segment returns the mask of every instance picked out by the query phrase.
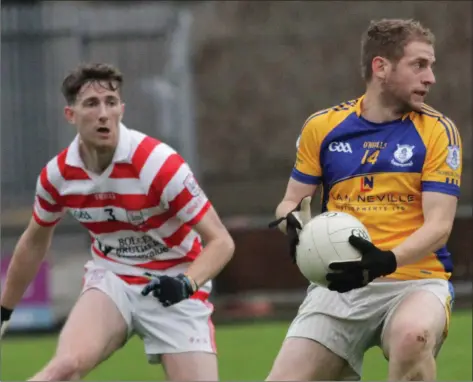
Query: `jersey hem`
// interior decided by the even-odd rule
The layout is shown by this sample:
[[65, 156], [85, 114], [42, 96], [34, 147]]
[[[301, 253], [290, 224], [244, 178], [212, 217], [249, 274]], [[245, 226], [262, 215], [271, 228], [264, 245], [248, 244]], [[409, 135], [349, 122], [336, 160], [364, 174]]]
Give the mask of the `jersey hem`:
[[433, 272], [429, 275], [425, 275], [421, 274], [416, 276], [407, 272], [406, 273], [400, 272], [396, 272], [394, 273], [389, 275], [384, 278], [389, 279], [395, 279], [401, 281], [417, 280], [426, 279], [440, 279], [449, 281], [451, 277], [451, 273], [447, 272], [446, 273], [438, 272]]

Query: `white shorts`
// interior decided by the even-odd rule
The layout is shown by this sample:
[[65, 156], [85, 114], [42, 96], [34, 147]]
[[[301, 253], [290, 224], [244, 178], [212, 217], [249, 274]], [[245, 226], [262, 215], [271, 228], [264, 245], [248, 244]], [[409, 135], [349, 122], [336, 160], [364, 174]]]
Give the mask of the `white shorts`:
[[150, 363], [160, 363], [162, 354], [189, 352], [201, 352], [216, 353], [216, 347], [214, 333], [214, 328], [211, 318], [213, 311], [213, 306], [204, 296], [201, 300], [197, 297], [185, 300], [170, 307], [163, 307], [158, 300], [150, 295], [142, 297], [141, 292], [144, 285], [135, 285], [126, 283], [112, 272], [89, 262], [86, 266], [86, 273], [84, 277], [84, 283], [81, 294], [92, 288], [98, 289], [110, 297], [121, 313], [128, 327], [128, 339], [135, 334], [143, 339], [145, 351]]
[[411, 292], [421, 290], [429, 291], [437, 296], [448, 312], [450, 312], [453, 296], [453, 291], [451, 285], [448, 281], [439, 279], [423, 279], [421, 280], [397, 281], [376, 281], [365, 287], [341, 294], [322, 287], [310, 286], [306, 297], [300, 307], [297, 315], [288, 330], [287, 337], [300, 337], [312, 339], [323, 345], [346, 361], [357, 375], [349, 375], [347, 379], [360, 379], [364, 354], [371, 347], [380, 346], [385, 325], [389, 320], [398, 304]]

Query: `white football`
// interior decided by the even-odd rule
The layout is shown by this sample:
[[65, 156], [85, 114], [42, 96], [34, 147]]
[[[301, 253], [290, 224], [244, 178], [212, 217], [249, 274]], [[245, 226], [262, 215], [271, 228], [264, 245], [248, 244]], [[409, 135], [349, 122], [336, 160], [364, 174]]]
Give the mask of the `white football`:
[[316, 216], [304, 226], [299, 235], [299, 243], [296, 249], [296, 262], [301, 272], [307, 280], [321, 286], [327, 286], [326, 276], [329, 271], [328, 265], [333, 261], [361, 259], [361, 255], [348, 241], [349, 236], [354, 235], [358, 236], [370, 241], [371, 239], [367, 229], [358, 219], [348, 213], [338, 212], [326, 212]]

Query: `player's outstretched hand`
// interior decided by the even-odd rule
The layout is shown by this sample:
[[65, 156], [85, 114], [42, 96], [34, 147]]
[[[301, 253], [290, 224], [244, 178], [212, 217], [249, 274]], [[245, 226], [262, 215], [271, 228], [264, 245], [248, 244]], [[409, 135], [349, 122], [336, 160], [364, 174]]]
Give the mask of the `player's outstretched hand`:
[[362, 256], [361, 260], [341, 261], [330, 262], [329, 267], [333, 272], [329, 272], [326, 277], [329, 282], [328, 289], [342, 293], [365, 286], [378, 277], [389, 275], [395, 271], [397, 267], [396, 257], [392, 251], [384, 251], [378, 248], [371, 242], [357, 236], [351, 235], [348, 242], [360, 252]]
[[153, 278], [143, 289], [141, 293], [144, 297], [151, 293], [156, 298], [160, 301], [163, 306], [168, 307], [188, 298], [196, 292], [197, 288], [196, 284], [187, 276], [183, 274], [179, 274], [178, 276], [173, 277], [165, 275]]
[[302, 199], [296, 207], [296, 208], [287, 214], [286, 216], [269, 223], [269, 228], [273, 228], [277, 226], [287, 235], [289, 244], [289, 250], [290, 256], [294, 264], [296, 261], [296, 248], [299, 243], [299, 234], [305, 224], [307, 224], [311, 219], [311, 211], [310, 209], [311, 197], [307, 196]]

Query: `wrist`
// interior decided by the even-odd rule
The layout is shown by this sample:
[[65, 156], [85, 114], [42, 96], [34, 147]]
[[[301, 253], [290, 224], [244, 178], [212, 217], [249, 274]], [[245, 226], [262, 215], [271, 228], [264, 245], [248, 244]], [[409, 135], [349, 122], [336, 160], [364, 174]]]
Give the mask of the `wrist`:
[[188, 274], [185, 274], [183, 275], [191, 291], [194, 293], [199, 289], [199, 286], [195, 280]]
[[290, 201], [282, 201], [278, 206], [275, 215], [278, 222], [279, 220], [278, 228], [282, 233], [287, 234], [287, 222], [286, 220], [289, 214], [295, 210], [297, 206], [297, 203]]
[[1, 315], [1, 321], [9, 321], [13, 312], [13, 309], [10, 309], [3, 306], [1, 306], [0, 317]]
[[283, 218], [287, 217], [287, 215], [296, 209], [297, 205], [298, 204], [292, 201], [286, 200], [287, 201], [282, 201], [278, 206], [275, 214], [277, 219]]
[[398, 263], [396, 255], [394, 251], [386, 251], [387, 255], [387, 260], [386, 265], [387, 265], [386, 269], [388, 273], [386, 274], [389, 274], [395, 272], [398, 266]]
[[402, 250], [402, 248], [396, 247], [390, 251], [394, 256], [395, 257], [397, 266], [401, 266], [405, 265], [404, 263], [405, 255]]

